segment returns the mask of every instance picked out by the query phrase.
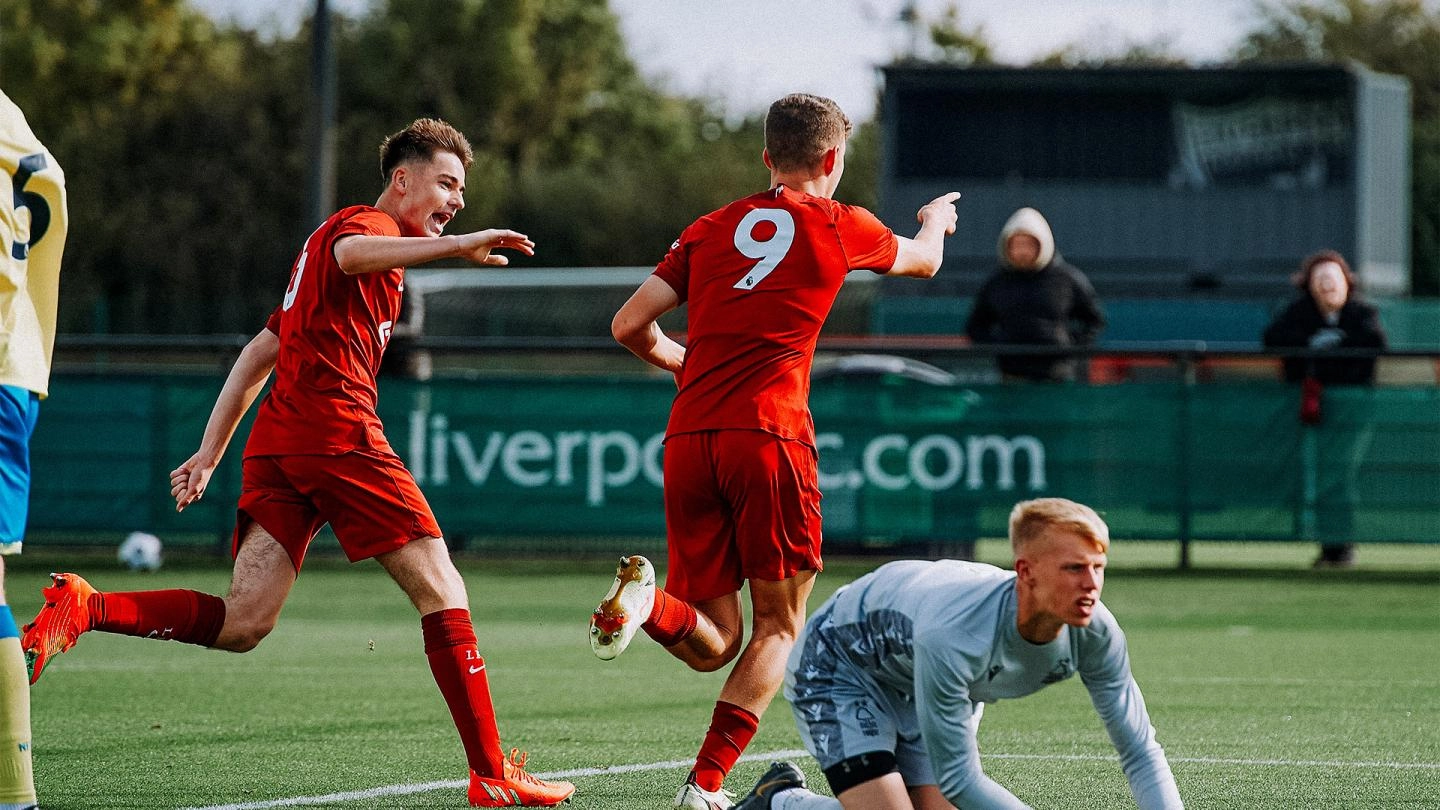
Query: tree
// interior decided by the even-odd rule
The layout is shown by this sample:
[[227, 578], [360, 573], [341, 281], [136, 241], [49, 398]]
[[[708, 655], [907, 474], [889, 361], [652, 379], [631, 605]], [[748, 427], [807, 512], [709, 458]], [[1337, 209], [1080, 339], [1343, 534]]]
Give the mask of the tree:
[[1039, 58], [1030, 64], [1034, 67], [1079, 68], [1114, 67], [1188, 67], [1188, 60], [1174, 52], [1172, 40], [1162, 37], [1149, 42], [1127, 41], [1116, 50], [1097, 50], [1093, 47], [1069, 44]]
[[[6, 39], [0, 53], [0, 79], [67, 171], [72, 228], [62, 279], [60, 331], [164, 333], [255, 332], [275, 305], [302, 239], [315, 225], [305, 212], [309, 31], [265, 38], [251, 31], [217, 25], [181, 0], [0, 0]], [[764, 181], [757, 120], [726, 126], [724, 111], [707, 102], [664, 96], [638, 76], [606, 0], [384, 0], [357, 19], [337, 17], [334, 33], [338, 67], [337, 202], [372, 203], [381, 189], [376, 147], [382, 138], [421, 116], [445, 117], [470, 135], [477, 154], [468, 179], [467, 207], [452, 229], [505, 225], [528, 231], [540, 242], [540, 255], [526, 265], [652, 264], [691, 219]]]
[[1412, 284], [1415, 294], [1440, 296], [1440, 10], [1430, 10], [1421, 0], [1320, 0], [1313, 2], [1291, 0], [1278, 5], [1259, 4], [1259, 26], [1244, 39], [1235, 56], [1242, 61], [1358, 61], [1377, 71], [1402, 75], [1410, 80], [1412, 108]]
[[218, 27], [179, 0], [134, 0], [100, 3], [83, 0], [0, 0], [0, 15], [8, 25], [0, 66], [7, 93], [19, 104], [66, 171], [72, 221], [62, 277], [60, 331], [147, 332], [253, 331], [264, 316], [249, 294], [257, 268], [279, 267], [278, 278], [288, 269], [296, 236], [289, 229], [303, 184], [293, 182], [298, 168], [287, 129], [296, 107], [280, 89], [291, 82], [277, 75], [282, 66], [250, 34]]
[[938, 19], [930, 22], [929, 33], [931, 41], [938, 50], [940, 61], [963, 65], [985, 65], [994, 63], [993, 52], [982, 25], [967, 27], [962, 22], [958, 6], [952, 3], [947, 6]]
[[722, 111], [698, 100], [669, 98], [646, 84], [628, 55], [616, 18], [605, 0], [390, 0], [340, 31], [340, 197], [353, 200], [376, 194], [380, 177], [350, 169], [374, 165], [374, 148], [381, 138], [422, 114], [443, 117], [469, 135], [477, 155], [468, 179], [467, 208], [451, 227], [461, 229], [502, 224], [534, 235], [540, 249], [528, 265], [648, 264], [655, 262], [687, 222], [761, 179], [759, 129], [751, 121], [727, 128]]
[[908, 2], [901, 8], [897, 22], [909, 30], [909, 41], [894, 58], [896, 62], [927, 61], [964, 66], [994, 64], [993, 50], [986, 36], [983, 25], [969, 26], [963, 22], [958, 4], [951, 2], [936, 16], [932, 17], [921, 12], [915, 2]]

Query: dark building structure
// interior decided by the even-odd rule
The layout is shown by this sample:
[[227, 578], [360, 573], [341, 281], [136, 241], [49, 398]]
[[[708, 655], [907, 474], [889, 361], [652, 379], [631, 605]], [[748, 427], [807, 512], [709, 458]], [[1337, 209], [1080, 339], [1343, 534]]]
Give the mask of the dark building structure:
[[1409, 290], [1409, 87], [1406, 80], [1353, 65], [1306, 65], [1263, 67], [1047, 69], [950, 67], [904, 64], [884, 68], [880, 213], [894, 228], [908, 228], [916, 205], [948, 189], [962, 191], [960, 230], [948, 243], [944, 276], [924, 286], [884, 282], [880, 297], [969, 297], [996, 265], [996, 236], [1008, 216], [1023, 205], [1038, 208], [1051, 223], [1059, 251], [1091, 279], [1102, 299], [1135, 298], [1269, 302], [1282, 298], [1301, 257], [1327, 246], [1346, 254], [1370, 295], [1403, 295]]

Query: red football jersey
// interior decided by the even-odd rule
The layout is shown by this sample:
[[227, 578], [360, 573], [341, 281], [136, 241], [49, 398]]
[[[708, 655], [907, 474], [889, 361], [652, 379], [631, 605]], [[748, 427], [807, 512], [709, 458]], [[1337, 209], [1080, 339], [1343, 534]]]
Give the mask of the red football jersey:
[[369, 206], [350, 206], [331, 216], [308, 239], [296, 261], [282, 303], [271, 315], [265, 327], [280, 337], [273, 387], [260, 405], [245, 451], [245, 457], [272, 455], [338, 454], [362, 447], [389, 451], [376, 410], [376, 375], [393, 326], [400, 313], [405, 268], [351, 275], [343, 273], [333, 255], [335, 240], [350, 234], [400, 236], [399, 226], [388, 214]]
[[822, 326], [850, 269], [868, 268], [883, 274], [893, 266], [899, 246], [895, 235], [868, 210], [781, 187], [739, 200], [696, 221], [684, 231], [655, 271], [688, 307], [688, 343], [677, 395], [672, 408], [667, 435], [719, 429], [758, 429], [814, 445], [815, 437], [808, 401], [813, 353]]

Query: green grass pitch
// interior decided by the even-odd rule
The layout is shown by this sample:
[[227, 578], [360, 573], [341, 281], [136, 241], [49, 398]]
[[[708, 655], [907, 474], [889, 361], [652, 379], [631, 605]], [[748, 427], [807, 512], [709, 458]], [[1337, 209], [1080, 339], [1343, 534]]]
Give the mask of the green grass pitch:
[[[1128, 632], [1133, 666], [1188, 808], [1440, 808], [1440, 548], [1362, 547], [1357, 571], [1311, 572], [1305, 568], [1313, 547], [1197, 545], [1192, 572], [1173, 571], [1174, 544], [1116, 543], [1103, 597]], [[377, 566], [319, 559], [306, 566], [276, 631], [255, 652], [237, 656], [173, 643], [91, 634], [55, 662], [32, 692], [36, 776], [42, 805], [49, 810], [197, 807], [463, 808], [461, 747], [423, 657], [417, 616]], [[598, 662], [588, 650], [586, 618], [614, 572], [609, 561], [504, 562], [462, 560], [505, 744], [530, 751], [530, 770], [544, 775], [579, 771], [574, 808], [667, 808], [704, 732], [724, 674], [693, 674], [643, 637], [616, 662]], [[987, 772], [1036, 808], [1083, 809], [1134, 807], [1109, 743], [1077, 678], [1030, 697], [987, 707], [980, 738]], [[68, 560], [50, 553], [10, 558], [6, 588], [20, 622], [33, 615], [47, 571], [72, 564], [101, 590], [185, 587], [223, 593], [229, 571], [218, 564], [176, 566], [150, 576], [122, 572], [107, 558]], [[801, 748], [787, 705], [777, 698], [749, 750], [756, 754]], [[834, 561], [820, 580], [811, 608], [832, 590], [880, 561]], [[766, 767], [764, 760], [739, 765], [726, 786], [742, 794]], [[987, 542], [980, 556], [1003, 564], [1003, 547]], [[824, 784], [811, 759], [800, 759], [815, 784]]]

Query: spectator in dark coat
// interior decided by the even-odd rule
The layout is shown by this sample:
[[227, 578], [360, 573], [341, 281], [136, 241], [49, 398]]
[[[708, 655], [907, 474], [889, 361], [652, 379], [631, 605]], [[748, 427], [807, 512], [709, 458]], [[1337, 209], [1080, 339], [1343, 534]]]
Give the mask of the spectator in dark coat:
[[[1064, 261], [1055, 249], [1055, 241], [1047, 220], [1033, 208], [1020, 208], [1003, 226], [998, 242], [1000, 267], [979, 290], [964, 331], [974, 343], [1052, 346], [1083, 346], [1092, 344], [1107, 322], [1090, 283], [1080, 271]], [[1061, 356], [1000, 355], [996, 361], [1004, 379], [1068, 382], [1076, 378], [1076, 360]]]
[[[1389, 345], [1376, 307], [1356, 296], [1356, 280], [1343, 255], [1329, 249], [1306, 257], [1294, 281], [1301, 294], [1278, 315], [1262, 334], [1266, 348], [1306, 348], [1319, 351], [1364, 348], [1382, 350]], [[1359, 464], [1371, 440], [1370, 428], [1362, 426], [1356, 431], [1339, 436], [1335, 441], [1343, 443], [1329, 448], [1329, 455], [1343, 460], [1346, 467], [1333, 491], [1317, 493], [1316, 530], [1322, 545], [1315, 567], [1348, 567], [1354, 563], [1353, 513]], [[1324, 386], [1369, 385], [1375, 382], [1376, 359], [1372, 357], [1289, 357], [1282, 360], [1285, 381], [1302, 384], [1301, 419], [1311, 425], [1320, 420], [1320, 396]]]
[[[1366, 348], [1383, 349], [1387, 347], [1386, 335], [1380, 322], [1378, 308], [1355, 295], [1355, 278], [1343, 256], [1327, 249], [1307, 257], [1294, 283], [1302, 293], [1284, 309], [1265, 330], [1263, 340], [1265, 347], [1315, 349]], [[1312, 377], [1323, 385], [1368, 385], [1374, 383], [1376, 360], [1372, 357], [1348, 358], [1320, 358], [1290, 357], [1283, 360], [1285, 380], [1296, 384]]]

